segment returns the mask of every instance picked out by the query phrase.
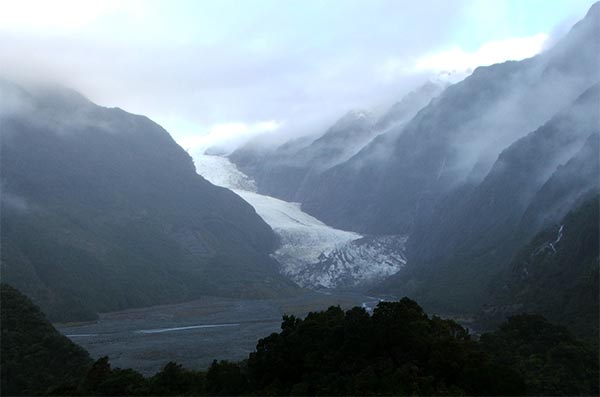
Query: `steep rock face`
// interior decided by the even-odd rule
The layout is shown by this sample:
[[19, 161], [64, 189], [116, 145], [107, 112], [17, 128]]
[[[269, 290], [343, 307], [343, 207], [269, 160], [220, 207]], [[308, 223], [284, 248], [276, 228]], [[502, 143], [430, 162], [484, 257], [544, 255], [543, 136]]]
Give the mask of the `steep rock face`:
[[509, 62], [476, 69], [473, 74], [461, 82], [447, 88], [442, 94], [423, 109], [404, 127], [394, 133], [380, 135], [348, 161], [324, 172], [302, 200], [304, 210], [334, 226], [365, 233], [390, 234], [411, 232], [416, 220], [423, 216], [428, 216], [439, 201], [459, 186], [468, 183], [478, 184], [488, 173], [500, 152], [512, 143], [549, 120], [552, 116], [572, 102], [585, 90], [598, 81], [598, 54], [600, 47], [597, 37], [600, 8], [596, 4], [584, 19], [574, 26], [570, 33], [553, 48], [533, 58], [517, 62]]
[[600, 200], [596, 195], [571, 212], [563, 219], [539, 233], [526, 245], [521, 248], [511, 263], [508, 269], [494, 285], [492, 301], [485, 306], [478, 316], [489, 325], [499, 323], [509, 316], [520, 313], [540, 313], [552, 321], [567, 327], [576, 335], [587, 339], [593, 343], [598, 344], [599, 282], [599, 214]]
[[1, 113], [2, 151], [2, 272], [4, 280], [13, 284], [30, 296], [55, 320], [92, 318], [96, 312], [191, 299], [203, 294], [257, 296], [288, 291], [293, 286], [277, 274], [275, 264], [268, 255], [277, 242], [273, 232], [256, 214], [252, 207], [228, 190], [214, 186], [195, 173], [193, 161], [173, 140], [166, 131], [146, 117], [133, 115], [116, 108], [102, 108], [74, 92], [57, 87], [24, 89], [4, 80], [0, 86], [4, 105]]

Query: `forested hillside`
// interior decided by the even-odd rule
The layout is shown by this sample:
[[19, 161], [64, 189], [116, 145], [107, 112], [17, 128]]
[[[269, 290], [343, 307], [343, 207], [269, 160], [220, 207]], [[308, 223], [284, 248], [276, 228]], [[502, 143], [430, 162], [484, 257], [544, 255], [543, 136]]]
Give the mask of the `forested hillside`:
[[[12, 288], [3, 286], [2, 325], [3, 338], [2, 351], [3, 394], [32, 394], [38, 391], [59, 395], [377, 395], [596, 395], [598, 391], [598, 356], [594, 351], [572, 337], [566, 329], [552, 325], [541, 317], [524, 315], [512, 318], [495, 332], [483, 335], [479, 341], [454, 321], [427, 316], [416, 302], [406, 298], [396, 302], [380, 302], [371, 315], [363, 308], [356, 307], [345, 312], [338, 307], [310, 313], [304, 319], [284, 315], [280, 331], [258, 341], [256, 348], [243, 362], [216, 361], [205, 371], [186, 369], [172, 362], [155, 375], [146, 378], [131, 369], [111, 368], [107, 358], [100, 358], [91, 367], [87, 355], [58, 334], [28, 300]], [[41, 363], [54, 363], [49, 368]]]
[[59, 87], [34, 87], [27, 90], [7, 81], [0, 81], [0, 90], [4, 104], [1, 113], [2, 150], [1, 163], [2, 214], [1, 223], [3, 280], [16, 286], [34, 299], [53, 321], [94, 318], [97, 312], [186, 300], [207, 294], [247, 297], [272, 296], [293, 291], [294, 285], [278, 274], [276, 264], [268, 255], [277, 243], [272, 231], [247, 203], [230, 191], [214, 186], [196, 174], [192, 160], [164, 129], [147, 118], [130, 114], [120, 109], [99, 107], [75, 92]]
[[568, 214], [563, 220], [539, 233], [526, 245], [519, 250], [506, 273], [499, 282], [494, 284], [492, 303], [485, 306], [481, 314], [482, 318], [490, 324], [497, 324], [508, 316], [518, 313], [539, 313], [551, 321], [566, 327], [575, 335], [585, 339], [591, 343], [598, 345], [599, 307], [599, 288], [600, 260], [598, 243], [599, 239], [600, 199], [596, 196]]
[[600, 190], [600, 167], [598, 139], [600, 132], [598, 110], [600, 106], [600, 86], [594, 85], [568, 106], [539, 128], [512, 144], [499, 155], [490, 172], [480, 184], [465, 184], [440, 202], [429, 217], [422, 217], [416, 225], [409, 241], [410, 265], [407, 272], [390, 279], [381, 288], [387, 291], [399, 290], [418, 299], [429, 309], [455, 312], [478, 310], [480, 304], [489, 298], [488, 286], [496, 281], [519, 248], [528, 243], [535, 233], [561, 220], [569, 210], [576, 207], [586, 198]]
[[35, 395], [47, 393], [52, 387], [65, 383], [75, 382], [84, 376], [92, 362], [87, 352], [53, 328], [44, 315], [31, 301], [17, 290], [3, 282], [0, 286], [0, 321], [1, 331], [0, 358], [1, 378], [0, 393], [5, 396], [18, 395]]

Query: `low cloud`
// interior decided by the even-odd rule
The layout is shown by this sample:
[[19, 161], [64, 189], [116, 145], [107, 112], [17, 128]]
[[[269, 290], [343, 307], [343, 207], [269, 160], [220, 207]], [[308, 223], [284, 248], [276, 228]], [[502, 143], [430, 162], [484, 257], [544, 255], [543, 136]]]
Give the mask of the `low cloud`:
[[414, 66], [415, 71], [446, 72], [454, 72], [458, 74], [467, 74], [479, 66], [486, 66], [510, 60], [520, 60], [531, 57], [541, 52], [549, 36], [544, 33], [539, 33], [532, 36], [512, 38], [491, 41], [484, 44], [474, 51], [466, 51], [459, 47], [455, 47], [436, 53], [429, 54], [419, 58]]
[[[0, 0], [0, 74], [18, 78], [44, 77], [74, 88], [101, 105], [120, 107], [130, 112], [146, 115], [162, 124], [183, 146], [202, 141], [216, 143], [218, 135], [230, 141], [236, 130], [240, 138], [252, 136], [262, 123], [272, 121], [278, 123], [277, 134], [303, 135], [320, 133], [348, 110], [390, 104], [441, 71], [470, 68], [483, 64], [531, 56], [543, 39], [543, 35], [514, 34], [511, 20], [488, 10], [489, 1], [473, 7], [474, 0], [441, 1], [437, 0], [405, 1], [279, 1], [275, 0], [219, 1], [91, 1], [60, 0], [49, 2]], [[546, 31], [565, 17], [565, 9], [583, 15], [592, 0], [572, 0], [547, 8], [544, 21]], [[465, 35], [483, 16], [488, 21], [505, 25], [505, 36], [518, 39], [499, 40], [486, 34]], [[538, 14], [538, 5], [521, 6], [521, 19]], [[238, 125], [217, 133], [221, 125]], [[474, 53], [460, 48], [480, 47]], [[203, 141], [198, 135], [208, 135]]]
[[203, 152], [208, 149], [216, 149], [225, 152], [230, 152], [241, 144], [258, 135], [274, 132], [281, 128], [282, 124], [274, 120], [269, 120], [250, 124], [238, 122], [215, 124], [206, 133], [190, 134], [182, 137], [179, 142], [184, 149], [190, 152], [199, 153]]

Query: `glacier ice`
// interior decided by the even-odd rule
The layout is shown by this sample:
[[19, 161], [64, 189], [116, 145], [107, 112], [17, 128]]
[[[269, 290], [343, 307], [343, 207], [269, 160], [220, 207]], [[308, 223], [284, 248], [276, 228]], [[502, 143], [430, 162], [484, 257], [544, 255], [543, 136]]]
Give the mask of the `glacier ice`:
[[225, 157], [202, 154], [193, 156], [197, 172], [210, 182], [216, 185], [229, 188], [254, 207], [255, 210], [280, 238], [280, 245], [272, 255], [281, 264], [281, 272], [303, 287], [316, 288], [352, 288], [368, 286], [398, 272], [406, 263], [404, 252], [407, 236], [363, 236], [357, 233], [333, 228], [301, 210], [300, 203], [293, 203], [257, 193], [255, 182], [240, 171]]

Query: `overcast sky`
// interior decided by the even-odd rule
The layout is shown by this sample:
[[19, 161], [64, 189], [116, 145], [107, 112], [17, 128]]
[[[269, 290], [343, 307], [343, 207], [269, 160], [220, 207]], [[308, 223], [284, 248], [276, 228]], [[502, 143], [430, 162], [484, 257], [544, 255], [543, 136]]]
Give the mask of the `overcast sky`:
[[594, 0], [326, 0], [250, 0], [90, 1], [82, 0], [60, 1], [0, 0], [0, 73], [9, 78], [47, 78], [74, 88], [101, 105], [120, 107], [130, 112], [146, 115], [165, 127], [185, 149], [193, 149], [226, 142], [237, 142], [264, 131], [279, 133], [316, 133], [350, 109], [371, 109], [391, 102], [427, 79], [449, 71], [457, 71], [459, 76], [477, 66], [532, 56], [568, 30], [570, 26], [585, 15]]

